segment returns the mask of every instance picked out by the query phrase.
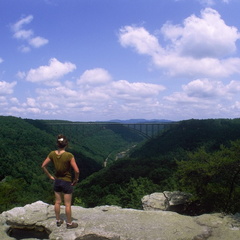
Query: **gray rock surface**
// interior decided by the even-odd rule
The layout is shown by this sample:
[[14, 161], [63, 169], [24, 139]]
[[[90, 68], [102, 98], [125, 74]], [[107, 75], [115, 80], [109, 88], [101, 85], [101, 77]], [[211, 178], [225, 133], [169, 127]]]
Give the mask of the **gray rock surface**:
[[[221, 214], [207, 214], [194, 217], [184, 216], [174, 212], [162, 211], [148, 211], [129, 209], [123, 209], [119, 207], [111, 206], [103, 206], [89, 209], [75, 206], [72, 207], [73, 217], [80, 227], [74, 229], [66, 229], [65, 223], [61, 227], [57, 227], [55, 221], [54, 206], [40, 201], [22, 207], [18, 207], [2, 213], [0, 216], [0, 240], [6, 240], [15, 239], [8, 236], [7, 232], [11, 227], [16, 228], [24, 228], [35, 229], [36, 231], [47, 230], [49, 234], [49, 239], [54, 240], [207, 240], [240, 240], [240, 215], [229, 216], [225, 216]], [[62, 217], [65, 218], [64, 211], [64, 205], [62, 208]]]
[[171, 192], [167, 191], [166, 191], [162, 193], [160, 192], [152, 193], [152, 194], [144, 196], [142, 199], [142, 205], [144, 210], [156, 210], [156, 211], [160, 210], [164, 210], [169, 211], [167, 210], [175, 211], [175, 208], [178, 206], [182, 206], [180, 207], [184, 208], [184, 205], [188, 203], [190, 198], [191, 198], [191, 194], [178, 191]]

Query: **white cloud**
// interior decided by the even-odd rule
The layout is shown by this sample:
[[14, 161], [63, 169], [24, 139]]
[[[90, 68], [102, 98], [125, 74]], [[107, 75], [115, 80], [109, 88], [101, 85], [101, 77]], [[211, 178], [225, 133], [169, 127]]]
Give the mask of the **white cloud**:
[[238, 101], [237, 101], [232, 105], [231, 109], [232, 107], [232, 110], [237, 111], [239, 111], [240, 109], [240, 102]]
[[13, 93], [13, 89], [17, 83], [18, 82], [14, 82], [10, 83], [4, 81], [0, 81], [0, 95], [4, 95], [11, 94]]
[[231, 93], [239, 93], [240, 91], [240, 81], [238, 81], [232, 80], [226, 87], [230, 94]]
[[[231, 0], [196, 0], [196, 1], [205, 6], [212, 6], [219, 2], [219, 1], [225, 3], [230, 3]], [[183, 0], [175, 0], [176, 2], [181, 1], [185, 1]], [[188, 1], [192, 1], [194, 0], [190, 0]]]
[[4, 61], [0, 56], [0, 63], [2, 63]]
[[239, 113], [237, 110], [239, 105], [237, 100], [240, 92], [240, 81], [231, 81], [225, 85], [220, 81], [215, 81], [208, 79], [197, 79], [192, 81], [187, 84], [182, 86], [182, 91], [176, 92], [164, 97], [165, 102], [164, 107], [168, 106], [168, 113], [171, 113], [172, 117], [169, 117], [173, 119], [175, 114], [181, 119], [189, 119], [189, 115], [192, 118], [211, 118], [232, 117], [230, 118], [238, 117]]
[[31, 48], [28, 46], [22, 45], [18, 48], [21, 52], [26, 53], [31, 51]]
[[190, 78], [197, 77], [205, 77], [222, 78], [227, 77], [235, 73], [240, 74], [240, 58], [216, 59], [218, 58], [206, 58], [198, 59], [190, 57], [183, 57], [173, 54], [169, 55], [164, 57], [159, 56], [155, 57], [154, 61], [157, 66], [161, 68], [167, 68], [169, 76], [175, 76], [192, 77]]
[[200, 3], [207, 6], [213, 6], [215, 4], [215, 0], [199, 0]]
[[148, 32], [142, 27], [126, 26], [120, 29], [119, 37], [119, 40], [122, 46], [126, 47], [130, 46], [135, 48], [139, 54], [146, 54], [154, 56], [155, 54], [159, 54], [163, 53], [161, 46], [160, 46], [156, 37], [152, 35]]
[[112, 83], [109, 87], [109, 93], [112, 97], [121, 98], [127, 100], [135, 100], [139, 101], [141, 99], [148, 98], [152, 98], [158, 95], [161, 91], [165, 90], [165, 87], [161, 86], [161, 85], [145, 83], [135, 82], [131, 83], [125, 80], [119, 80], [121, 81], [112, 82]]
[[109, 115], [119, 112], [126, 114], [140, 112], [151, 113], [159, 107], [159, 104], [157, 99], [159, 95], [165, 88], [161, 85], [155, 84], [136, 82], [131, 83], [125, 80], [114, 81], [106, 69], [99, 68], [86, 70], [77, 81], [70, 84], [66, 81], [60, 86], [52, 88], [44, 87], [46, 88], [38, 88], [36, 92], [37, 96], [35, 100], [30, 98], [26, 102], [24, 106], [27, 107], [43, 109], [42, 110], [41, 114], [46, 114], [49, 116], [67, 114], [68, 116], [88, 113], [90, 114], [94, 113], [96, 116]]
[[13, 98], [10, 98], [10, 102], [14, 104], [19, 104], [19, 100], [15, 97], [11, 97]]
[[30, 37], [34, 34], [32, 30], [20, 30], [16, 32], [15, 32], [13, 36], [14, 36], [14, 38], [26, 40], [24, 39], [30, 39]]
[[27, 98], [27, 105], [31, 107], [36, 107], [36, 100], [33, 98]]
[[20, 72], [20, 71], [15, 75], [19, 78], [24, 79], [26, 77], [26, 73], [24, 72]]
[[[8, 105], [7, 100], [5, 96], [1, 96], [0, 94], [0, 106], [3, 107], [4, 107]], [[0, 114], [1, 112], [1, 111], [4, 109], [0, 109]]]
[[97, 69], [92, 69], [85, 71], [77, 82], [80, 86], [79, 90], [82, 91], [81, 96], [88, 99], [88, 101], [97, 100], [99, 101], [112, 99], [113, 101], [117, 99], [126, 100], [135, 100], [140, 101], [138, 99], [155, 97], [157, 95], [162, 91], [165, 90], [165, 87], [155, 84], [136, 82], [131, 83], [125, 80], [113, 81], [111, 76], [105, 69], [99, 68], [95, 68]]
[[26, 75], [26, 80], [32, 82], [42, 82], [50, 85], [54, 83], [50, 81], [53, 80], [55, 80], [60, 78], [76, 69], [76, 65], [74, 64], [69, 62], [65, 62], [63, 63], [59, 61], [55, 58], [53, 58], [49, 60], [49, 65], [45, 66], [39, 66], [41, 67], [35, 69], [31, 69], [26, 73], [21, 72], [18, 74], [22, 76]]
[[[200, 4], [204, 5], [205, 6], [212, 6], [218, 3], [220, 1], [218, 0], [196, 0], [200, 2]], [[220, 0], [221, 2], [226, 3], [230, 3], [230, 0]]]
[[22, 29], [23, 25], [28, 24], [33, 20], [33, 16], [31, 15], [28, 16], [23, 18], [16, 22], [12, 27], [13, 31], [16, 32], [20, 31]]
[[[172, 44], [172, 48], [179, 54], [184, 56], [188, 56], [196, 58], [201, 58], [208, 57], [215, 58], [228, 56], [236, 52], [236, 42], [240, 37], [240, 35], [237, 28], [228, 26], [224, 22], [218, 12], [210, 8], [207, 8], [201, 12], [201, 19], [193, 15], [185, 19], [183, 27], [172, 25], [168, 23], [162, 27], [162, 32], [166, 38], [170, 40]], [[172, 36], [172, 32], [176, 32], [177, 29], [178, 34]]]
[[37, 108], [30, 108], [32, 107], [26, 109], [28, 113], [31, 113], [38, 114], [42, 112], [41, 109]]
[[[45, 97], [50, 96], [55, 96], [56, 100], [62, 97], [66, 99], [69, 97], [73, 102], [77, 103], [78, 101], [82, 103], [84, 102], [92, 104], [92, 103], [97, 104], [101, 102], [122, 100], [129, 101], [137, 101], [148, 98], [155, 98], [159, 93], [165, 89], [162, 85], [153, 84], [136, 82], [131, 83], [125, 80], [118, 80], [120, 81], [103, 82], [94, 86], [90, 88], [86, 88], [83, 84], [76, 88], [72, 86], [73, 90], [64, 86], [51, 89], [39, 90], [38, 91], [39, 94]], [[88, 81], [84, 83], [88, 86]], [[74, 100], [71, 99], [74, 98]]]
[[27, 106], [20, 107], [13, 106], [9, 108], [9, 112], [10, 114], [12, 113], [16, 113], [24, 115], [33, 114], [41, 114], [42, 112], [43, 111], [39, 108], [25, 107]]
[[112, 77], [111, 76], [105, 69], [99, 68], [94, 68], [96, 69], [87, 70], [81, 75], [77, 82], [79, 84], [88, 84], [93, 85], [106, 83], [110, 81], [111, 81]]
[[211, 81], [207, 79], [197, 79], [187, 84], [182, 87], [185, 93], [190, 97], [194, 97], [203, 99], [206, 98], [227, 97], [228, 94], [226, 90], [227, 89], [221, 81]]
[[62, 104], [62, 102], [58, 100], [63, 100], [64, 98], [67, 102], [68, 98], [70, 100], [75, 98], [79, 96], [77, 91], [66, 87], [64, 86], [59, 86], [59, 87], [47, 89], [38, 89], [37, 92], [39, 94], [45, 98], [49, 95], [51, 97], [55, 98], [55, 101], [60, 103], [60, 107]]
[[38, 48], [48, 43], [48, 40], [44, 38], [40, 37], [35, 37], [31, 39], [30, 38], [29, 43], [30, 45], [36, 48]]
[[182, 86], [182, 92], [176, 92], [172, 94], [169, 96], [165, 97], [166, 100], [177, 103], [197, 103], [201, 104], [202, 103], [206, 104], [208, 102], [211, 106], [213, 103], [220, 102], [230, 100], [232, 99], [240, 93], [240, 81], [230, 81], [230, 83], [225, 85], [220, 81], [215, 81], [207, 79], [197, 79], [187, 84]]
[[30, 45], [31, 46], [35, 48], [38, 48], [47, 44], [48, 44], [48, 40], [40, 36], [34, 37], [34, 31], [31, 29], [27, 29], [29, 30], [24, 29], [24, 25], [30, 24], [33, 19], [33, 17], [34, 16], [30, 15], [26, 17], [21, 19], [11, 26], [14, 33], [13, 36], [14, 38], [26, 41], [30, 46], [25, 46], [23, 46], [19, 47], [19, 50], [26, 53], [27, 52], [28, 52], [31, 50]]
[[162, 69], [167, 69], [167, 73], [173, 76], [177, 75], [195, 77], [226, 77], [236, 73], [240, 73], [240, 58], [234, 58], [233, 55], [236, 51], [236, 41], [240, 39], [240, 35], [237, 28], [226, 25], [217, 11], [210, 8], [207, 8], [201, 12], [201, 18], [194, 15], [187, 18], [183, 23], [183, 25], [173, 25], [169, 23], [164, 24], [161, 31], [166, 40], [169, 40], [165, 48], [161, 46], [156, 36], [150, 34], [147, 30], [142, 27], [133, 27], [127, 26], [120, 29], [119, 40], [122, 46], [127, 47], [132, 47], [140, 54], [145, 54], [151, 56], [154, 65]]

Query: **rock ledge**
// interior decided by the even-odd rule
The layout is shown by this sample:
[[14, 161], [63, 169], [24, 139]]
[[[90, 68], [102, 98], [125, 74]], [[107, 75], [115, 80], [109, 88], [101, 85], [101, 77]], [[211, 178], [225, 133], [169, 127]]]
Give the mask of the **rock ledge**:
[[[125, 209], [114, 206], [103, 206], [89, 209], [75, 206], [72, 207], [73, 217], [79, 225], [79, 228], [68, 230], [64, 224], [60, 227], [56, 226], [55, 221], [54, 206], [39, 201], [22, 207], [14, 208], [8, 211], [4, 212], [0, 215], [0, 240], [14, 240], [6, 233], [11, 229], [24, 228], [32, 229], [36, 231], [46, 231], [50, 237], [46, 239], [57, 240], [207, 240], [240, 240], [240, 215], [238, 214], [231, 216], [225, 216], [221, 214], [207, 214], [194, 217], [184, 216], [174, 212], [164, 211], [148, 211], [129, 209]], [[62, 213], [64, 213], [64, 207], [62, 207]], [[64, 214], [62, 216], [64, 220]]]

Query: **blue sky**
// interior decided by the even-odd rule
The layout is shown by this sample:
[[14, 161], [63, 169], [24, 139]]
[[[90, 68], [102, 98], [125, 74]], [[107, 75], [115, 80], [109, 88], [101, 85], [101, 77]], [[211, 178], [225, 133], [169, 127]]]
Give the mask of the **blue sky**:
[[36, 119], [61, 119], [75, 121], [102, 121], [116, 119], [130, 119], [135, 118], [181, 120], [187, 119], [226, 118], [238, 118], [240, 111], [240, 23], [239, 18], [240, 0], [0, 0], [0, 115]]

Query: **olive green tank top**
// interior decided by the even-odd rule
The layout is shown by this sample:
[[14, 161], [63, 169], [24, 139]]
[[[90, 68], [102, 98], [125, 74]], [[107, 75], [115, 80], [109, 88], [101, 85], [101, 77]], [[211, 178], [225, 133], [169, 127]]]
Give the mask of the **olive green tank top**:
[[72, 153], [68, 152], [63, 152], [62, 154], [58, 155], [55, 151], [51, 151], [49, 155], [48, 156], [54, 164], [55, 168], [55, 177], [58, 179], [60, 179], [71, 182], [72, 180], [71, 172], [70, 171], [71, 167], [70, 162], [73, 157], [74, 157]]

